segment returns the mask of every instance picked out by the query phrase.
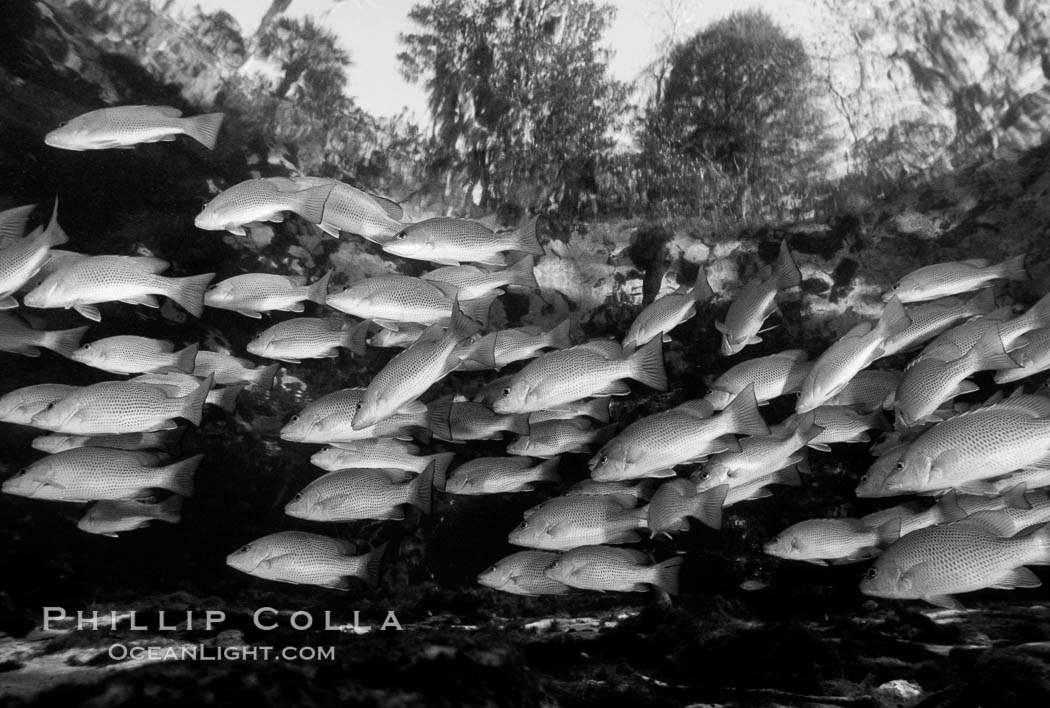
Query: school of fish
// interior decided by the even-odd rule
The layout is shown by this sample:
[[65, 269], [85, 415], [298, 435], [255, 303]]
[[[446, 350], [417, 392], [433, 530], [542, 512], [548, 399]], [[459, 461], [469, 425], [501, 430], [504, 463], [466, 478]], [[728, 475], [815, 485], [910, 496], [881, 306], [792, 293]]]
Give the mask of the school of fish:
[[[870, 443], [876, 459], [857, 483], [858, 498], [915, 497], [862, 518], [802, 518], [762, 546], [769, 556], [821, 565], [871, 562], [858, 588], [866, 595], [960, 607], [956, 595], [986, 588], [1031, 588], [1041, 583], [1027, 566], [1050, 563], [1050, 394], [1023, 385], [1050, 368], [1050, 293], [1025, 310], [997, 304], [996, 285], [1027, 279], [1024, 253], [994, 264], [982, 259], [927, 265], [904, 275], [885, 294], [880, 316], [856, 324], [814, 358], [801, 348], [742, 358], [743, 350], [762, 342], [783, 293], [802, 285], [802, 274], [785, 239], [775, 260], [747, 277], [720, 320], [708, 322], [721, 336], [721, 355], [736, 358], [711, 380], [706, 396], [630, 420], [614, 420], [615, 399], [642, 391], [672, 392], [662, 356], [673, 331], [697, 316], [697, 306], [716, 299], [703, 270], [640, 311], [621, 339], [576, 340], [569, 319], [549, 328], [490, 329], [489, 309], [506, 291], [538, 289], [533, 265], [545, 255], [534, 216], [507, 230], [492, 221], [437, 217], [411, 223], [398, 203], [333, 179], [302, 176], [249, 179], [218, 192], [194, 219], [197, 229], [238, 233], [294, 215], [337, 239], [349, 233], [373, 242], [387, 254], [432, 264], [423, 276], [382, 275], [333, 286], [340, 274], [331, 269], [315, 280], [280, 273], [245, 273], [215, 283], [215, 273], [167, 276], [171, 263], [151, 255], [85, 254], [56, 248], [78, 240], [60, 227], [58, 200], [38, 228], [27, 233], [35, 204], [0, 211], [0, 333], [0, 351], [34, 357], [43, 349], [114, 377], [88, 386], [35, 382], [0, 395], [0, 422], [42, 430], [31, 446], [46, 455], [2, 483], [2, 492], [34, 499], [89, 504], [78, 528], [113, 537], [159, 522], [178, 524], [184, 503], [191, 503], [203, 454], [178, 459], [171, 452], [188, 426], [202, 426], [206, 404], [234, 411], [241, 391], [272, 388], [281, 368], [376, 348], [397, 350], [366, 386], [323, 392], [290, 418], [278, 433], [283, 442], [318, 446], [310, 458], [317, 478], [282, 501], [287, 517], [331, 524], [365, 520], [404, 522], [462, 497], [564, 490], [531, 507], [507, 533], [508, 544], [522, 548], [479, 572], [480, 585], [518, 595], [561, 595], [576, 591], [678, 593], [683, 554], [658, 560], [641, 547], [654, 536], [684, 532], [692, 519], [719, 530], [727, 507], [771, 496], [778, 485], [803, 485], [812, 450], [826, 455], [838, 445]], [[305, 313], [260, 330], [245, 349], [270, 363], [131, 333], [89, 340], [90, 325], [51, 331], [34, 328], [33, 309], [70, 308], [91, 322], [124, 305], [159, 308], [163, 296], [197, 319], [218, 308], [260, 320], [274, 312]], [[228, 554], [228, 566], [261, 579], [347, 590], [353, 578], [375, 584], [387, 548], [316, 533], [278, 529]], [[212, 150], [221, 130], [222, 114], [186, 117], [170, 106], [120, 106], [78, 116], [47, 134], [45, 144], [63, 150], [126, 149], [183, 135]], [[476, 395], [444, 395], [425, 402], [432, 387], [453, 372], [477, 375]], [[568, 455], [586, 455], [589, 478], [571, 485], [558, 468]], [[795, 396], [795, 412], [783, 420], [766, 420], [761, 407], [784, 396]], [[473, 441], [502, 441], [514, 434], [503, 456], [476, 456]], [[994, 384], [1023, 383], [1013, 390], [985, 388]], [[455, 448], [423, 451], [435, 440]]]

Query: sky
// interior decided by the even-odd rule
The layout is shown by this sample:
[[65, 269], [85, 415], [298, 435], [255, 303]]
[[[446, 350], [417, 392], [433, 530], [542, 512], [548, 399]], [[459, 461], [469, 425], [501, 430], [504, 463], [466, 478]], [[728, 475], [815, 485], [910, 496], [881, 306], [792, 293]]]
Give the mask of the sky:
[[[419, 123], [428, 121], [425, 92], [422, 86], [406, 82], [400, 75], [397, 54], [403, 50], [397, 35], [415, 31], [416, 27], [407, 17], [410, 8], [421, 0], [294, 0], [286, 15], [292, 17], [310, 15], [337, 34], [342, 48], [349, 52], [353, 63], [348, 72], [350, 92], [361, 107], [376, 116], [393, 116], [406, 106]], [[782, 11], [787, 3], [795, 0], [605, 0], [616, 8], [616, 17], [606, 33], [605, 44], [614, 51], [610, 61], [611, 75], [622, 81], [633, 82], [657, 56], [657, 47], [667, 35], [671, 24], [667, 17], [667, 7], [677, 8], [680, 37], [686, 37], [710, 23], [734, 11], [754, 7]], [[269, 0], [176, 0], [176, 8], [189, 12], [198, 5], [205, 11], [225, 10], [237, 19], [245, 36], [253, 34], [269, 4]]]

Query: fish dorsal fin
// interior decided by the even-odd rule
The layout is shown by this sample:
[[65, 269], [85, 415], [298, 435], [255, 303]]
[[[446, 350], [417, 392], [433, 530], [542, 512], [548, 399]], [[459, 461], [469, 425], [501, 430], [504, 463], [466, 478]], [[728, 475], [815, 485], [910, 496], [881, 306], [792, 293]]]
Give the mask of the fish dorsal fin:
[[393, 200], [383, 196], [367, 193], [370, 198], [378, 205], [382, 208], [385, 213], [391, 218], [396, 221], [401, 221], [404, 217], [403, 209], [400, 204]]
[[154, 106], [156, 111], [165, 117], [176, 118], [182, 117], [183, 114], [181, 110], [170, 106]]
[[868, 322], [862, 322], [854, 326], [843, 335], [842, 339], [853, 338], [859, 338], [865, 336], [873, 330], [873, 325]]
[[961, 261], [962, 263], [973, 266], [979, 268], [984, 268], [988, 266], [990, 262], [988, 259], [980, 258], [974, 258]]
[[954, 523], [962, 525], [971, 525], [976, 526], [998, 537], [1008, 537], [1013, 535], [1016, 531], [1013, 520], [1006, 514], [1001, 511], [981, 511], [970, 515]]
[[781, 359], [787, 359], [799, 363], [808, 361], [808, 354], [803, 350], [786, 350], [769, 356]]
[[593, 340], [573, 347], [576, 349], [583, 349], [595, 352], [607, 359], [614, 359], [621, 358], [623, 354], [623, 350], [619, 342], [612, 340]]

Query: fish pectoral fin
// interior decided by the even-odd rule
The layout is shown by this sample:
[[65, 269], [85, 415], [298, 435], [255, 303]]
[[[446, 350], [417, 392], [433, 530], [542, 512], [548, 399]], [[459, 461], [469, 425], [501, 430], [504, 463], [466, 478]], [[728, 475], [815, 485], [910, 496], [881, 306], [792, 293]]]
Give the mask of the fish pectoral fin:
[[763, 342], [762, 338], [756, 335], [754, 335], [747, 340], [747, 344], [751, 345], [752, 344], [758, 344]]
[[665, 334], [662, 337], [662, 342], [665, 343], [669, 343], [673, 341], [671, 337], [669, 335]]
[[805, 562], [816, 565], [823, 566], [828, 566], [828, 562], [824, 560], [818, 559], [800, 559]]
[[145, 295], [138, 297], [119, 300], [124, 303], [135, 305], [141, 305], [152, 308], [159, 308], [160, 304], [156, 297], [152, 295]]
[[830, 452], [831, 448], [829, 444], [825, 443], [821, 443], [809, 442], [808, 447], [815, 450], [825, 452]]
[[619, 380], [609, 384], [598, 391], [594, 392], [590, 395], [594, 397], [613, 396], [621, 396], [630, 394], [630, 387], [623, 381]]
[[261, 319], [262, 315], [260, 312], [248, 310], [236, 310], [239, 314], [255, 319]]
[[101, 315], [99, 309], [93, 305], [75, 305], [73, 309], [83, 316], [93, 321], [97, 322], [101, 322]]
[[247, 234], [246, 228], [243, 226], [234, 226], [232, 227], [227, 227], [227, 231], [232, 234], [242, 236], [246, 236]]
[[876, 547], [863, 547], [847, 555], [832, 561], [833, 564], [837, 565], [861, 562], [873, 559], [879, 556], [883, 551]]
[[9, 295], [0, 297], [0, 309], [10, 309], [18, 307], [19, 305], [18, 301], [13, 297]]
[[715, 321], [714, 326], [715, 324], [715, 329], [724, 334], [729, 334], [729, 331], [724, 323], [720, 321]]
[[336, 227], [326, 222], [321, 223], [317, 225], [323, 232], [338, 239], [340, 236], [340, 230]]
[[995, 589], [1034, 588], [1042, 585], [1041, 580], [1030, 570], [1024, 567], [1020, 567], [1013, 570], [1008, 573], [995, 584], [988, 587]]
[[663, 469], [655, 470], [647, 473], [645, 477], [652, 478], [671, 478], [676, 476], [676, 472], [671, 468], [665, 468]]
[[283, 358], [279, 358], [280, 361], [283, 361], [289, 363], [298, 364], [302, 363], [300, 359], [286, 358], [281, 357]]
[[998, 488], [993, 484], [986, 481], [974, 481], [954, 488], [969, 495], [970, 494], [981, 496], [997, 496], [999, 492]]
[[399, 331], [399, 322], [393, 320], [381, 319], [373, 319], [372, 321], [376, 324], [385, 329], [393, 331]]
[[929, 603], [946, 609], [961, 610], [965, 609], [964, 605], [951, 595], [945, 594], [927, 595], [921, 598]]

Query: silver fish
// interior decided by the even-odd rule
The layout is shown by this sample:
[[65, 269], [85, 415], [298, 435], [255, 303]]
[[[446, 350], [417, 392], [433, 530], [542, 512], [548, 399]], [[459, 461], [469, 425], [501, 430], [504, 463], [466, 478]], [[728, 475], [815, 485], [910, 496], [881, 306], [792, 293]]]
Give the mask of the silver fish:
[[88, 328], [87, 326], [63, 330], [42, 331], [34, 329], [15, 316], [0, 311], [0, 351], [9, 352], [31, 357], [39, 357], [41, 348], [50, 350], [69, 358], [79, 345]]
[[333, 392], [313, 401], [291, 419], [280, 431], [281, 440], [306, 443], [348, 443], [375, 438], [398, 437], [408, 437], [412, 427], [427, 425], [427, 408], [422, 403], [415, 401], [398, 409], [395, 414], [368, 427], [358, 430], [353, 427], [353, 423], [362, 404], [365, 392], [365, 388], [351, 388]]
[[624, 347], [632, 346], [639, 347], [657, 336], [662, 336], [664, 341], [670, 341], [669, 332], [696, 315], [696, 303], [710, 300], [713, 294], [702, 266], [692, 287], [683, 284], [677, 291], [654, 301], [639, 313], [629, 327], [622, 343]]
[[561, 458], [555, 457], [536, 465], [528, 458], [502, 457], [494, 458], [477, 458], [457, 467], [444, 484], [444, 491], [451, 494], [466, 495], [476, 495], [524, 492], [533, 491], [539, 483], [561, 481], [557, 471]]
[[258, 319], [266, 312], [277, 311], [304, 312], [303, 301], [307, 300], [323, 305], [327, 296], [328, 285], [332, 272], [330, 271], [308, 287], [302, 284], [302, 279], [297, 277], [258, 273], [236, 276], [211, 285], [204, 294], [204, 306], [235, 311], [246, 316]]
[[528, 434], [530, 425], [525, 415], [512, 415], [502, 416], [494, 413], [487, 407], [479, 403], [455, 401], [450, 395], [439, 399], [428, 405], [429, 417], [429, 427], [435, 438], [448, 442], [464, 442], [476, 440], [501, 440], [503, 432], [510, 432], [521, 435]]
[[549, 500], [525, 512], [525, 520], [509, 534], [508, 540], [511, 544], [545, 550], [565, 550], [592, 543], [633, 543], [641, 540], [643, 536], [639, 532], [647, 529], [647, 513], [645, 508], [635, 508], [637, 498], [608, 495], [559, 497]]
[[314, 585], [339, 590], [347, 590], [351, 585], [350, 578], [358, 578], [371, 585], [377, 584], [381, 561], [386, 548], [385, 544], [363, 555], [355, 555], [359, 550], [353, 542], [300, 531], [284, 531], [259, 538], [227, 556], [227, 565], [244, 573], [265, 579], [288, 583]]
[[880, 409], [892, 409], [895, 401], [896, 391], [904, 372], [870, 369], [866, 369], [855, 375], [843, 389], [826, 401], [824, 405], [835, 406], [850, 406], [862, 412], [868, 412]]
[[615, 434], [616, 424], [599, 428], [592, 427], [590, 423], [580, 419], [571, 420], [555, 420], [534, 424], [529, 424], [527, 433], [515, 438], [507, 447], [507, 453], [511, 455], [519, 455], [542, 458], [548, 458], [567, 453], [591, 453]]
[[71, 359], [98, 369], [117, 374], [133, 374], [159, 371], [172, 368], [188, 373], [193, 373], [199, 346], [196, 342], [176, 352], [172, 342], [131, 335], [119, 335], [84, 344], [72, 353]]
[[971, 319], [944, 332], [932, 341], [908, 363], [910, 367], [926, 358], [931, 357], [946, 361], [955, 359], [969, 351], [975, 343], [991, 332], [995, 332], [1000, 335], [1008, 352], [1024, 344], [1026, 340], [1022, 337], [1017, 337], [1009, 345], [1003, 335], [1002, 328], [1010, 318], [1012, 311], [1009, 307], [1003, 307], [984, 316]]
[[285, 506], [285, 513], [290, 516], [315, 521], [341, 522], [368, 519], [380, 519], [401, 520], [405, 518], [401, 505], [413, 505], [425, 513], [430, 513], [434, 468], [431, 462], [423, 473], [406, 481], [404, 470], [352, 469], [329, 472], [308, 485]]
[[792, 257], [785, 240], [781, 242], [778, 259], [774, 267], [765, 266], [757, 276], [746, 284], [738, 297], [731, 303], [724, 322], [718, 321], [714, 324], [723, 335], [722, 352], [726, 357], [739, 352], [748, 345], [762, 342], [760, 335], [765, 321], [776, 309], [775, 298], [779, 291], [801, 285], [802, 280], [801, 273]]
[[505, 269], [493, 272], [487, 272], [476, 266], [465, 265], [461, 266], [448, 266], [431, 271], [420, 276], [423, 280], [444, 282], [457, 288], [460, 299], [465, 300], [480, 298], [499, 288], [511, 286], [535, 290], [539, 287], [533, 271], [535, 260], [533, 256], [526, 256]]
[[[390, 275], [366, 278], [346, 286], [340, 291], [332, 293], [325, 299], [328, 306], [345, 313], [368, 319], [385, 328], [397, 330], [401, 323], [449, 325], [453, 305], [456, 300], [458, 291], [454, 286], [437, 281], [427, 281], [403, 275]], [[497, 295], [491, 293], [482, 298], [460, 301], [460, 307], [466, 316], [483, 324], [487, 323], [489, 308]]]
[[368, 323], [364, 321], [353, 324], [341, 318], [314, 318], [300, 317], [283, 321], [270, 327], [251, 340], [246, 347], [249, 353], [259, 356], [297, 364], [303, 359], [338, 357], [340, 348], [345, 348], [358, 355], [365, 354], [364, 340]]
[[132, 147], [139, 144], [172, 141], [179, 135], [186, 135], [211, 150], [215, 147], [224, 114], [216, 113], [184, 117], [179, 109], [167, 106], [129, 105], [95, 110], [71, 119], [47, 134], [44, 139], [45, 144], [61, 149], [77, 151]]
[[614, 548], [597, 545], [577, 547], [561, 555], [545, 572], [547, 577], [575, 588], [600, 591], [643, 592], [651, 585], [673, 595], [679, 594], [679, 573], [684, 560], [680, 555], [655, 564], [646, 553], [632, 549]]
[[890, 519], [878, 528], [872, 528], [860, 519], [844, 518], [812, 519], [800, 522], [789, 527], [765, 544], [763, 550], [766, 554], [785, 559], [802, 561], [818, 565], [854, 563], [872, 559], [900, 538], [901, 519]]
[[194, 221], [196, 227], [203, 230], [221, 231], [225, 230], [237, 235], [246, 235], [245, 226], [266, 222], [283, 222], [283, 212], [289, 211], [297, 214], [310, 223], [321, 223], [326, 202], [333, 189], [332, 185], [323, 185], [295, 191], [282, 191], [282, 183], [264, 179], [249, 179], [227, 188], [205, 205]]
[[877, 323], [873, 326], [869, 323], [858, 324], [830, 346], [817, 360], [804, 380], [796, 406], [796, 412], [803, 413], [818, 407], [843, 390], [853, 377], [883, 355], [883, 346], [886, 339], [904, 330], [911, 322], [899, 300], [891, 300], [885, 307]]
[[24, 302], [28, 307], [45, 308], [72, 308], [90, 320], [101, 321], [101, 315], [95, 304], [118, 301], [155, 308], [161, 306], [154, 295], [163, 295], [173, 300], [195, 317], [200, 317], [203, 311], [204, 291], [216, 274], [211, 273], [181, 278], [171, 278], [157, 275], [131, 263], [124, 256], [93, 256], [76, 260], [48, 277], [42, 283], [25, 295]]
[[435, 467], [435, 479], [443, 479], [455, 453], [442, 453], [418, 456], [411, 451], [418, 452], [418, 448], [403, 441], [389, 438], [381, 438], [329, 446], [323, 448], [311, 456], [311, 463], [327, 471], [355, 468], [376, 469], [395, 469], [421, 474], [432, 461]]
[[217, 352], [201, 350], [197, 354], [193, 371], [191, 372], [195, 377], [202, 378], [213, 375], [215, 385], [227, 385], [241, 383], [257, 386], [266, 390], [271, 389], [280, 364], [276, 363], [266, 366], [256, 366], [249, 360]]
[[462, 263], [481, 263], [489, 265], [501, 266], [506, 264], [505, 251], [520, 251], [535, 255], [544, 255], [544, 251], [536, 237], [536, 217], [526, 220], [517, 230], [497, 232], [477, 221], [447, 217], [435, 217], [408, 225], [392, 240], [382, 244], [384, 251], [403, 257], [449, 265], [458, 265]]
[[626, 395], [631, 391], [623, 379], [633, 379], [658, 391], [667, 390], [668, 385], [663, 363], [662, 342], [657, 338], [631, 353], [623, 351], [617, 342], [606, 340], [596, 340], [567, 349], [547, 353], [527, 365], [515, 375], [499, 399], [491, 406], [496, 413], [521, 413], [556, 409], [569, 403], [590, 397], [610, 395]]
[[1037, 374], [1050, 369], [1050, 327], [1045, 327], [1028, 332], [1025, 337], [1026, 343], [1021, 347], [1013, 351], [1010, 356], [1016, 361], [1018, 366], [1014, 368], [1000, 369], [995, 376], [995, 383], [1000, 384], [1011, 383]]
[[922, 267], [903, 277], [883, 295], [883, 299], [888, 301], [895, 296], [903, 303], [925, 301], [972, 291], [981, 288], [991, 286], [995, 280], [1003, 279], [1014, 280], [1025, 280], [1028, 276], [1024, 266], [1025, 254], [1020, 254], [995, 265], [990, 265], [987, 259], [973, 259], [957, 262], [951, 262]]
[[965, 302], [955, 298], [947, 298], [906, 308], [907, 313], [912, 324], [901, 332], [887, 339], [883, 346], [884, 356], [891, 356], [899, 352], [905, 351], [936, 337], [956, 325], [974, 316], [986, 315], [995, 309], [995, 298], [993, 289], [985, 289]]
[[374, 242], [382, 244], [394, 238], [402, 229], [403, 210], [400, 205], [389, 199], [365, 192], [352, 186], [333, 179], [310, 177], [299, 177], [292, 180], [289, 187], [283, 182], [278, 185], [286, 191], [313, 187], [330, 186], [331, 190], [318, 220], [308, 219], [326, 233], [337, 238], [343, 230], [355, 234]]
[[[840, 406], [822, 405], [803, 415], [813, 414], [813, 423], [821, 429], [819, 435], [810, 439], [807, 444], [810, 448], [828, 452], [831, 444], [867, 442], [871, 439], [867, 431], [871, 430], [890, 431], [892, 427], [879, 409], [868, 413], [861, 413], [849, 406]], [[799, 414], [794, 414], [776, 426], [771, 427], [771, 432], [775, 435], [783, 435], [796, 426], [801, 427]]]
[[145, 451], [129, 451], [106, 448], [82, 447], [54, 454], [37, 461], [17, 473], [3, 484], [3, 492], [14, 495], [47, 500], [80, 502], [94, 500], [139, 498], [149, 495], [149, 490], [156, 488], [164, 489], [186, 497], [194, 496], [194, 475], [203, 457], [203, 453], [166, 466], [159, 466], [160, 460], [156, 454]]
[[690, 529], [688, 518], [695, 518], [712, 529], [720, 529], [722, 524], [722, 510], [729, 489], [728, 485], [721, 485], [705, 490], [698, 490], [694, 484], [685, 479], [674, 479], [663, 482], [653, 495], [647, 508], [647, 523], [653, 536], [660, 534], [668, 535]]
[[68, 238], [57, 222], [57, 199], [53, 215], [47, 229], [26, 237], [15, 240], [0, 250], [0, 309], [10, 309], [18, 306], [18, 301], [12, 296], [17, 292], [40, 271], [49, 259], [51, 247], [68, 242]]
[[799, 391], [812, 365], [808, 362], [806, 353], [801, 350], [788, 350], [776, 354], [756, 358], [737, 364], [716, 379], [704, 397], [715, 410], [722, 410], [750, 384], [754, 384], [755, 398], [760, 406], [777, 397]]
[[177, 525], [181, 520], [181, 508], [185, 497], [175, 494], [160, 502], [148, 502], [137, 500], [101, 500], [93, 504], [77, 524], [78, 528], [88, 533], [112, 537], [116, 537], [121, 533], [147, 527], [155, 520]]
[[956, 522], [917, 530], [903, 538], [883, 553], [869, 569], [860, 585], [861, 592], [871, 596], [899, 599], [921, 599], [938, 606], [959, 609], [961, 604], [953, 595], [987, 588], [1007, 589], [1039, 587], [1041, 582], [1025, 565], [1050, 565], [1050, 524], [1032, 527], [1030, 531], [1008, 536], [1013, 530], [1012, 523], [997, 512], [982, 512]]
[[13, 390], [0, 397], [0, 422], [24, 425], [30, 425], [33, 417], [50, 405], [60, 400], [79, 388], [71, 385], [46, 383], [28, 386]]
[[478, 575], [479, 584], [508, 593], [527, 596], [556, 595], [571, 593], [572, 589], [561, 583], [547, 577], [544, 572], [557, 558], [559, 554], [541, 551], [521, 551], [505, 557]]
[[460, 346], [463, 350], [464, 371], [492, 369], [500, 369], [513, 362], [540, 356], [543, 348], [564, 349], [572, 346], [570, 331], [571, 324], [570, 320], [564, 320], [549, 331], [533, 326], [502, 330], [488, 334], [474, 342], [464, 342]]
[[740, 439], [736, 448], [712, 455], [692, 477], [698, 493], [725, 484], [732, 488], [745, 485], [776, 470], [807, 461], [805, 448], [825, 430], [815, 423], [815, 411], [781, 424], [775, 434], [750, 436]]

